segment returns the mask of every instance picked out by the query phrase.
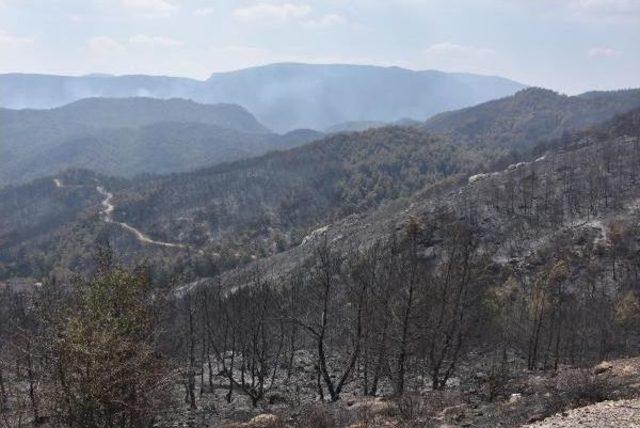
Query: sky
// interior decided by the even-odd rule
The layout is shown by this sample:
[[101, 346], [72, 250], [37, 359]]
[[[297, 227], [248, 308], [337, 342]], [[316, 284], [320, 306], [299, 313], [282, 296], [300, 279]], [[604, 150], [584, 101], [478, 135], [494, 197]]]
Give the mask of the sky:
[[396, 66], [419, 70], [430, 69], [504, 76], [529, 85], [545, 87], [569, 94], [598, 90], [640, 87], [640, 0], [267, 0], [261, 1], [223, 0], [0, 0], [0, 73], [15, 72], [78, 75], [94, 73], [171, 75], [207, 79], [212, 73], [277, 62], [342, 63]]

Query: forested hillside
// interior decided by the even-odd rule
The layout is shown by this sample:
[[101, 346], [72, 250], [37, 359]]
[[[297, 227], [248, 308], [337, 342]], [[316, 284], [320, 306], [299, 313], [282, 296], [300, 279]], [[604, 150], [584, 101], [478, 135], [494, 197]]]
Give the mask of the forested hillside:
[[[463, 121], [460, 131], [434, 134], [418, 127], [389, 127], [331, 136], [301, 147], [186, 173], [154, 177], [139, 177], [135, 180], [101, 184], [113, 192], [114, 219], [135, 228], [153, 239], [187, 246], [171, 250], [185, 255], [168, 261], [163, 256], [155, 262], [164, 271], [185, 270], [188, 278], [208, 275], [297, 246], [309, 232], [349, 216], [361, 215], [396, 200], [411, 197], [415, 192], [432, 185], [442, 186], [469, 175], [504, 168], [530, 155], [531, 151], [510, 133], [502, 139], [489, 139], [480, 144], [460, 136], [466, 129]], [[112, 236], [111, 244], [116, 252], [141, 258], [162, 249], [138, 243], [125, 229], [102, 224], [94, 216], [77, 242], [73, 233], [63, 243], [44, 226], [39, 229], [39, 244], [61, 249], [49, 253], [46, 266], [69, 266], [74, 257], [88, 257], [92, 252], [89, 247]], [[21, 275], [29, 276], [29, 270], [40, 271], [37, 261], [26, 261], [36, 241], [13, 241], [0, 250], [7, 277], [20, 258]], [[529, 105], [527, 113], [505, 117], [505, 121], [517, 116], [519, 122], [532, 115], [543, 115], [549, 111], [548, 98], [565, 100], [554, 94], [531, 90], [499, 102]], [[592, 105], [579, 102], [583, 111], [600, 109], [601, 114], [588, 116], [596, 121], [615, 114], [620, 105], [631, 105], [635, 99], [633, 91], [599, 95], [613, 111], [606, 114], [599, 100]], [[172, 132], [152, 132], [154, 144], [136, 146], [145, 160], [156, 162], [154, 149]], [[487, 105], [459, 113], [483, 116], [486, 128], [491, 129], [503, 113], [500, 109], [492, 116], [486, 112]], [[542, 141], [550, 128], [539, 126], [528, 131], [532, 141]], [[313, 140], [320, 135], [310, 131], [298, 131], [293, 137]], [[10, 234], [19, 227], [8, 223], [0, 234]], [[135, 165], [132, 158], [117, 164], [126, 173], [125, 167]], [[203, 127], [203, 145], [207, 142], [209, 128]], [[561, 123], [553, 131], [563, 134]], [[97, 182], [85, 183], [95, 189]], [[544, 150], [544, 144], [539, 144], [536, 150]], [[174, 154], [173, 163], [182, 159]], [[193, 250], [203, 250], [195, 257]], [[83, 150], [73, 150], [81, 156]]]
[[423, 131], [406, 128], [390, 127], [353, 134], [342, 134], [315, 142], [303, 147], [283, 152], [276, 152], [262, 157], [183, 174], [142, 181], [118, 194], [116, 216], [141, 226], [160, 236], [172, 237], [187, 242], [194, 242], [206, 236], [216, 242], [232, 237], [236, 240], [249, 232], [248, 239], [274, 237], [269, 235], [278, 231], [286, 233], [295, 228], [306, 228], [315, 224], [369, 209], [386, 200], [408, 195], [425, 185], [457, 172], [471, 169], [488, 158], [482, 154], [463, 151], [451, 141], [435, 138]]
[[[387, 127], [356, 133], [337, 135], [298, 149], [184, 175], [178, 175], [143, 183], [118, 196], [119, 206], [116, 215], [158, 235], [186, 242], [201, 242], [203, 234], [216, 243], [223, 242], [228, 236], [253, 242], [254, 250], [260, 253], [273, 251], [274, 241], [293, 246], [300, 238], [300, 232], [314, 226], [319, 227], [335, 219], [377, 207], [380, 203], [404, 196], [452, 175], [473, 173], [514, 163], [535, 144], [573, 130], [586, 128], [611, 118], [619, 111], [627, 111], [640, 104], [640, 91], [619, 92], [584, 98], [577, 101], [543, 90], [526, 90], [513, 97], [498, 101], [502, 104], [526, 106], [523, 110], [495, 109], [490, 103], [452, 114], [477, 116], [476, 124], [488, 130], [471, 139], [467, 136], [467, 122], [463, 120], [449, 132], [424, 131], [415, 127]], [[537, 118], [550, 116], [581, 117], [580, 121], [567, 119], [556, 120], [553, 127]], [[505, 125], [499, 138], [490, 138], [493, 133], [499, 132], [504, 123], [522, 124], [523, 132], [517, 126]], [[571, 106], [576, 103], [582, 115], [574, 114]], [[142, 199], [137, 196], [143, 188], [146, 196]], [[172, 221], [178, 217], [183, 219], [179, 222]]]
[[[174, 99], [162, 100], [144, 97], [132, 97], [130, 98], [87, 98], [56, 108], [45, 110], [36, 110], [30, 109], [16, 110], [2, 109], [3, 119], [12, 132], [24, 131], [33, 126], [57, 125], [63, 131], [72, 132], [74, 126], [84, 125], [99, 128], [122, 128], [143, 126], [159, 122], [182, 122], [207, 124], [247, 132], [269, 132], [247, 110], [240, 106], [231, 104], [202, 104], [183, 99]], [[65, 131], [68, 126], [72, 131]]]
[[48, 110], [0, 110], [0, 142], [0, 185], [24, 182], [34, 178], [55, 174], [67, 168], [86, 168], [105, 174], [131, 177], [137, 174], [183, 171], [258, 155], [277, 149], [294, 147], [318, 137], [303, 133], [295, 133], [283, 136], [271, 133], [242, 107], [227, 104], [207, 105], [179, 99], [161, 100], [146, 98], [126, 98], [122, 99], [85, 99], [59, 108]]
[[611, 119], [616, 115], [640, 107], [640, 89], [608, 92], [593, 92], [575, 96], [565, 96], [549, 90], [537, 88], [530, 88], [521, 91], [513, 96], [493, 101], [466, 109], [440, 114], [426, 121], [425, 128], [433, 132], [453, 134], [456, 140], [482, 145], [499, 146], [516, 150], [525, 150], [542, 141], [559, 138], [565, 133], [586, 128]]

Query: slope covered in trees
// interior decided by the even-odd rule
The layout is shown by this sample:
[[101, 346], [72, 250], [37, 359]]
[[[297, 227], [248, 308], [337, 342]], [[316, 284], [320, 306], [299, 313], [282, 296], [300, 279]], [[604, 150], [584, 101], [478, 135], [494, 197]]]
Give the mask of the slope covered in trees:
[[[385, 201], [408, 195], [421, 188], [454, 174], [481, 171], [492, 166], [505, 166], [518, 160], [518, 152], [526, 152], [536, 143], [574, 129], [583, 129], [611, 118], [619, 111], [627, 111], [640, 103], [640, 93], [631, 91], [585, 96], [587, 101], [578, 101], [540, 90], [526, 90], [513, 97], [495, 102], [501, 104], [526, 106], [525, 110], [492, 108], [490, 103], [457, 113], [478, 116], [477, 124], [488, 131], [478, 131], [478, 137], [469, 138], [467, 121], [451, 121], [452, 132], [426, 132], [415, 127], [387, 127], [356, 133], [337, 135], [301, 148], [246, 161], [141, 183], [119, 196], [121, 209], [115, 213], [162, 236], [191, 240], [204, 234], [218, 242], [228, 236], [266, 239], [270, 246], [274, 238], [292, 244], [296, 242], [295, 230], [322, 226], [331, 220], [370, 209]], [[575, 120], [558, 120], [554, 127], [541, 126], [536, 119], [519, 131], [517, 126], [499, 124], [527, 123], [530, 117], [545, 117], [550, 114], [581, 118], [579, 122]], [[189, 221], [173, 222], [168, 212], [184, 214]], [[499, 138], [489, 138], [495, 132], [503, 132]], [[146, 189], [145, 198], [137, 198], [142, 189]], [[579, 113], [573, 113], [573, 104], [577, 104]]]
[[91, 169], [105, 174], [128, 176], [143, 173], [163, 173], [186, 170], [258, 155], [279, 148], [290, 148], [317, 137], [302, 132], [283, 136], [271, 133], [248, 112], [241, 107], [227, 104], [207, 105], [179, 99], [161, 100], [146, 98], [127, 98], [123, 99], [85, 99], [59, 108], [48, 110], [0, 110], [0, 121], [3, 125], [0, 129], [0, 185], [19, 182], [56, 173], [71, 167]]
[[122, 128], [143, 126], [158, 122], [185, 122], [206, 124], [248, 132], [269, 132], [248, 111], [238, 105], [228, 104], [202, 104], [183, 99], [174, 99], [162, 100], [144, 97], [132, 97], [130, 98], [86, 98], [60, 107], [47, 110], [34, 110], [30, 109], [16, 110], [2, 109], [3, 119], [6, 123], [7, 131], [18, 132], [25, 128], [55, 124], [63, 131], [68, 127], [84, 125], [99, 128]]
[[576, 96], [564, 96], [549, 90], [537, 88], [530, 88], [521, 91], [512, 96], [461, 110], [440, 114], [426, 121], [425, 128], [433, 132], [451, 134], [458, 140], [480, 145], [499, 146], [516, 150], [525, 150], [542, 141], [559, 138], [565, 133], [586, 128], [610, 120], [616, 115], [640, 107], [640, 90], [629, 90], [606, 92], [591, 92]]
[[[302, 147], [187, 173], [155, 177], [143, 177], [115, 184], [104, 182], [102, 186], [113, 192], [114, 220], [130, 225], [155, 240], [186, 245], [185, 256], [164, 263], [166, 251], [161, 252], [158, 265], [170, 266], [175, 261], [184, 267], [189, 265], [187, 253], [196, 249], [203, 251], [187, 275], [194, 277], [206, 275], [235, 266], [257, 257], [264, 257], [298, 245], [311, 231], [346, 217], [360, 215], [392, 201], [409, 197], [426, 186], [446, 184], [446, 178], [453, 182], [463, 176], [504, 168], [524, 157], [499, 140], [478, 144], [457, 137], [455, 133], [433, 134], [416, 127], [388, 127], [363, 132], [331, 136]], [[157, 254], [158, 250], [137, 243], [119, 228], [101, 224], [94, 219], [85, 219], [87, 225], [75, 243], [73, 234], [61, 243], [58, 235], [51, 235], [46, 227], [42, 227], [40, 236], [51, 250], [48, 266], [69, 265], [75, 253], [82, 259], [92, 252], [85, 246], [110, 237], [117, 254]], [[14, 266], [21, 254], [30, 253], [35, 241], [14, 242], [2, 249], [5, 266]], [[613, 93], [608, 97], [614, 99], [628, 93]], [[304, 135], [317, 138], [314, 132], [300, 131]], [[10, 225], [5, 227], [4, 234], [16, 229]], [[88, 184], [95, 189], [96, 182]], [[93, 213], [100, 209], [94, 205]]]
[[7, 164], [2, 174], [8, 183], [14, 180], [20, 182], [35, 177], [55, 174], [68, 168], [85, 168], [104, 174], [129, 177], [139, 174], [159, 174], [189, 170], [255, 156], [273, 150], [290, 148], [305, 143], [309, 137], [303, 134], [281, 137], [276, 134], [259, 133], [255, 134], [209, 125], [194, 123], [160, 122], [137, 128], [122, 128], [110, 130], [101, 130], [72, 137], [50, 148], [38, 150], [36, 154], [28, 155]]

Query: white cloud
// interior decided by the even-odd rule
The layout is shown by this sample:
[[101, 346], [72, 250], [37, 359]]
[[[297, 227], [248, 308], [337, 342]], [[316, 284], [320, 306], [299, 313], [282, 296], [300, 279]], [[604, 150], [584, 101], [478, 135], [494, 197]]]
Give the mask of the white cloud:
[[219, 46], [211, 47], [204, 59], [209, 65], [209, 73], [214, 70], [219, 71], [224, 71], [235, 70], [241, 68], [270, 62], [274, 58], [274, 53], [268, 49], [254, 46], [236, 45], [229, 45], [227, 46]]
[[92, 38], [88, 40], [87, 45], [91, 53], [101, 56], [105, 56], [115, 54], [123, 53], [125, 50], [124, 46], [113, 39], [109, 37], [105, 36], [98, 36]]
[[214, 13], [215, 9], [210, 7], [202, 7], [204, 8], [199, 8], [195, 10], [194, 10], [193, 14], [197, 16], [202, 16], [202, 17], [211, 15]]
[[296, 21], [301, 26], [308, 29], [324, 29], [346, 24], [348, 20], [343, 16], [335, 13], [322, 15], [312, 14], [312, 7], [306, 4], [280, 3], [281, 4], [269, 3], [259, 3], [251, 6], [235, 9], [233, 13], [234, 18], [239, 21], [244, 23], [263, 24], [280, 24], [286, 21]]
[[576, 22], [595, 24], [597, 26], [604, 24], [630, 24], [637, 25], [640, 21], [640, 0], [495, 0], [500, 2], [507, 7], [511, 7], [514, 3], [525, 6], [521, 9], [526, 13], [533, 12], [545, 18], [558, 19]]
[[621, 52], [611, 47], [603, 46], [595, 46], [589, 49], [587, 53], [588, 57], [593, 58], [611, 58], [620, 56]]
[[235, 9], [233, 13], [234, 18], [242, 22], [248, 23], [267, 22], [265, 23], [280, 21], [278, 22], [304, 17], [310, 14], [311, 8], [309, 5], [288, 3], [277, 4], [265, 3], [258, 3], [257, 5]]
[[150, 15], [169, 15], [178, 10], [178, 6], [169, 0], [121, 0], [124, 7], [134, 12]]
[[640, 1], [636, 0], [571, 0], [569, 4], [572, 13], [574, 17], [579, 19], [597, 22], [601, 22], [605, 21], [611, 23], [634, 22], [640, 19]]
[[30, 37], [23, 37], [15, 36], [0, 32], [0, 47], [5, 48], [21, 48], [34, 43], [34, 39]]
[[640, 3], [636, 0], [574, 0], [575, 5], [584, 9], [603, 12], [614, 13], [626, 13], [640, 10]]
[[336, 14], [328, 14], [315, 19], [311, 19], [307, 20], [302, 23], [303, 26], [308, 28], [317, 29], [327, 28], [345, 24], [347, 23], [347, 19], [344, 16]]
[[81, 23], [85, 22], [86, 18], [86, 16], [81, 14], [77, 14], [71, 13], [73, 14], [68, 14], [67, 16], [70, 21], [76, 23]]
[[146, 47], [160, 47], [164, 48], [177, 47], [184, 45], [181, 41], [176, 40], [169, 37], [161, 36], [151, 36], [139, 34], [129, 38], [129, 44]]
[[446, 57], [487, 57], [495, 55], [496, 53], [493, 49], [461, 45], [449, 42], [445, 42], [441, 43], [435, 44], [426, 49], [425, 53], [429, 56]]
[[105, 58], [127, 53], [129, 47], [150, 49], [153, 48], [170, 48], [182, 46], [183, 42], [164, 36], [151, 36], [142, 34], [138, 34], [131, 37], [124, 43], [107, 36], [99, 36], [91, 38], [87, 42], [87, 46], [91, 54], [97, 57], [101, 57]]

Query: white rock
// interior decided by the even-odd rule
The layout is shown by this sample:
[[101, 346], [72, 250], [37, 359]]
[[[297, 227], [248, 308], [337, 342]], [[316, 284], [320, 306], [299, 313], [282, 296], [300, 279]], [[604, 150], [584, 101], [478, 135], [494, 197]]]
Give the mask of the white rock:
[[520, 393], [512, 393], [509, 399], [510, 404], [518, 401], [522, 398], [522, 394]]
[[481, 180], [489, 176], [491, 174], [481, 173], [481, 174], [477, 174], [469, 177], [468, 181], [470, 185], [471, 184]]

